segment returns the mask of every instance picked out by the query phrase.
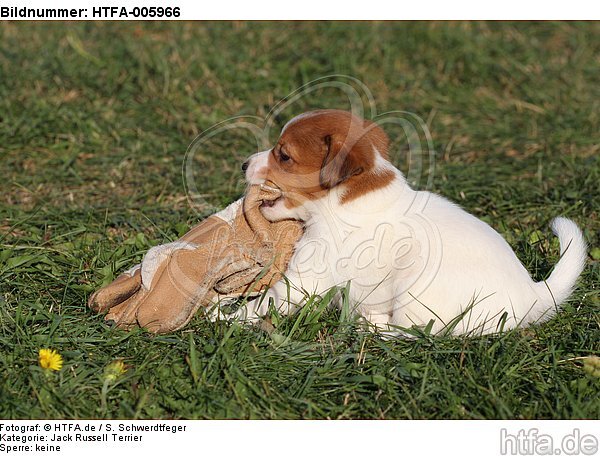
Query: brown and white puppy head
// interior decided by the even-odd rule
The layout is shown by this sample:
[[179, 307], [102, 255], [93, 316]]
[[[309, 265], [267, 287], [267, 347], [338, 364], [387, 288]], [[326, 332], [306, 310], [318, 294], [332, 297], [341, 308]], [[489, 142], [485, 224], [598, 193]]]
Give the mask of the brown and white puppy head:
[[272, 221], [287, 219], [307, 220], [310, 216], [307, 202], [321, 198], [334, 188], [341, 188], [339, 204], [344, 204], [387, 184], [393, 179], [393, 172], [376, 169], [378, 158], [388, 159], [388, 137], [381, 128], [371, 121], [364, 120], [346, 111], [334, 110], [319, 110], [308, 112], [296, 117], [285, 125], [275, 146], [272, 149], [252, 155], [242, 166], [249, 184], [266, 183], [280, 188], [283, 196], [271, 203], [265, 203], [261, 209], [266, 218]]

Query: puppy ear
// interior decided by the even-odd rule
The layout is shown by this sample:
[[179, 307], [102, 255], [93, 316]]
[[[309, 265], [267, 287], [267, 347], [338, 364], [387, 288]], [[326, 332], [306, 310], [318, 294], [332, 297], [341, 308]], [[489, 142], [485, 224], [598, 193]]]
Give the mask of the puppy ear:
[[355, 148], [359, 147], [358, 144], [349, 146], [344, 142], [337, 140], [330, 135], [326, 135], [323, 139], [325, 150], [325, 156], [321, 166], [320, 175], [320, 184], [322, 188], [327, 189], [333, 188], [351, 177], [359, 174], [363, 172], [364, 168], [359, 161]]
[[379, 125], [374, 122], [369, 120], [364, 120], [364, 127], [367, 132], [365, 136], [373, 145], [378, 151], [385, 160], [389, 159], [389, 155], [388, 151], [389, 145], [389, 139], [387, 135], [384, 131]]

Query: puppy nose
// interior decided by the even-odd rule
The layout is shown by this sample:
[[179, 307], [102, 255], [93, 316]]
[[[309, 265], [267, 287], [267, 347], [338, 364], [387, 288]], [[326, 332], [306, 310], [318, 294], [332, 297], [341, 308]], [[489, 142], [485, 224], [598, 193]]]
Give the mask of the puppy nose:
[[248, 168], [249, 166], [249, 160], [247, 160], [242, 164], [241, 168], [244, 173]]

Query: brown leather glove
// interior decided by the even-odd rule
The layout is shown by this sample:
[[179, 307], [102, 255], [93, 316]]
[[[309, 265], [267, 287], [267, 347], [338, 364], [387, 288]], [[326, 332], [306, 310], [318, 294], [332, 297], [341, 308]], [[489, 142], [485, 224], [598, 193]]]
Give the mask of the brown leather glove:
[[245, 197], [237, 201], [224, 210], [209, 217], [194, 227], [178, 241], [154, 247], [147, 252], [141, 264], [122, 274], [109, 285], [98, 290], [89, 298], [88, 306], [96, 312], [108, 312], [105, 318], [114, 321], [120, 328], [143, 327], [154, 333], [163, 333], [177, 330], [186, 325], [200, 307], [213, 305], [224, 297], [232, 297], [262, 291], [278, 280], [285, 271], [296, 242], [302, 234], [302, 225], [295, 221], [268, 222], [261, 214], [259, 208], [262, 201], [277, 199], [280, 195], [278, 190], [265, 186], [254, 185], [250, 187]]

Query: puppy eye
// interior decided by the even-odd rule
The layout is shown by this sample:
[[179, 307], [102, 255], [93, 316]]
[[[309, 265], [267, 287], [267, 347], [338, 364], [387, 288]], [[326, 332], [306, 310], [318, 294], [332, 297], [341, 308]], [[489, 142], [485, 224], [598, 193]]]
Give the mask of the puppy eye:
[[281, 160], [282, 161], [286, 161], [290, 160], [290, 156], [286, 154], [282, 151], [281, 150], [279, 155]]

